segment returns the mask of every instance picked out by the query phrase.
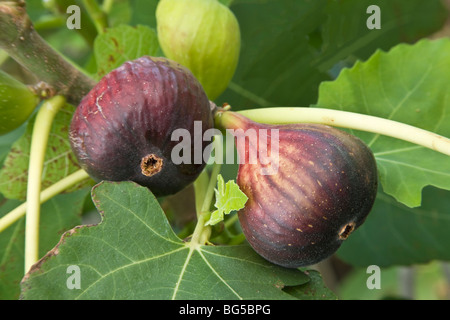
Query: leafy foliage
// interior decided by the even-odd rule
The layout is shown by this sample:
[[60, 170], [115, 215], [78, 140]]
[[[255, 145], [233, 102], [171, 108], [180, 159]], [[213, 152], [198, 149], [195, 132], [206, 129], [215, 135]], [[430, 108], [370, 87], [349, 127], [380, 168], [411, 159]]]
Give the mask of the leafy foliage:
[[217, 179], [218, 181], [218, 187], [219, 188], [215, 189], [216, 199], [215, 206], [218, 210], [212, 211], [210, 219], [206, 223], [206, 225], [212, 225], [216, 224], [224, 219], [224, 215], [230, 213], [230, 212], [239, 210], [243, 208], [248, 198], [239, 188], [239, 187], [232, 179], [225, 184], [223, 177], [219, 174]]
[[[81, 214], [83, 210], [86, 197], [89, 193], [89, 188], [85, 188], [74, 192], [57, 196], [53, 198], [44, 204], [41, 209], [41, 221], [40, 232], [43, 236], [40, 245], [40, 255], [43, 256], [54, 246], [65, 231], [77, 225], [81, 224]], [[15, 299], [19, 297], [20, 289], [19, 283], [24, 273], [23, 269], [24, 261], [23, 257], [24, 245], [24, 240], [25, 218], [23, 218], [1, 233], [0, 242], [0, 299]], [[1, 198], [2, 205], [0, 208], [0, 217], [17, 206], [20, 202], [17, 200], [8, 200]]]
[[[321, 0], [309, 1], [276, 0], [262, 1], [237, 0], [232, 2], [230, 7], [236, 15], [241, 26], [242, 50], [236, 74], [224, 95], [218, 99], [220, 103], [227, 102], [236, 109], [254, 108], [260, 106], [308, 106], [317, 102], [319, 84], [325, 80], [331, 80], [343, 66], [350, 66], [359, 59], [365, 60], [378, 49], [388, 50], [400, 42], [410, 43], [440, 28], [447, 15], [440, 1], [420, 1], [386, 0], [373, 2], [369, 0], [331, 1]], [[366, 27], [367, 16], [366, 9], [373, 4], [377, 4], [382, 12], [381, 19], [382, 28], [371, 30]]]
[[[408, 264], [424, 262], [436, 259], [449, 260], [448, 222], [448, 193], [441, 189], [450, 190], [450, 162], [448, 156], [407, 142], [369, 133], [352, 131], [370, 146], [376, 159], [382, 188], [379, 193], [374, 207], [365, 224], [347, 241], [339, 252], [344, 259], [356, 265], [368, 265], [376, 261], [378, 265]], [[388, 52], [378, 51], [365, 62], [358, 62], [350, 69], [343, 70], [335, 81], [321, 83], [317, 106], [369, 114], [402, 122], [446, 136], [450, 136], [450, 120], [448, 92], [448, 74], [445, 70], [450, 69], [450, 61], [445, 53], [450, 49], [450, 42], [447, 38], [433, 41], [423, 40], [413, 45], [399, 45]], [[422, 191], [427, 186], [434, 186], [442, 189], [428, 188], [424, 194], [426, 198], [422, 200]]]
[[449, 235], [450, 221], [449, 217], [450, 213], [448, 209], [450, 205], [450, 191], [428, 187], [423, 191], [423, 202], [421, 206], [416, 208], [411, 208], [400, 203], [384, 193], [379, 192], [373, 209], [367, 220], [343, 245], [339, 252], [339, 256], [353, 265], [365, 266], [375, 263], [380, 266], [407, 265], [418, 263], [424, 263], [435, 260], [450, 260]]
[[[280, 268], [265, 261], [248, 246], [203, 246], [193, 247], [182, 241], [174, 234], [157, 201], [147, 189], [130, 182], [116, 183], [104, 182], [94, 188], [92, 197], [103, 218], [102, 223], [96, 226], [74, 228], [63, 236], [58, 246], [47, 254], [29, 275], [23, 284], [23, 299], [38, 299], [42, 297], [42, 290], [45, 290], [47, 299], [276, 299], [288, 299], [293, 297], [280, 290], [286, 286], [297, 286], [314, 280], [300, 271]], [[68, 265], [78, 265], [81, 269], [82, 290], [69, 290], [66, 285], [66, 270]]]
[[97, 78], [99, 79], [109, 72], [123, 64], [124, 62], [132, 60], [145, 55], [153, 56], [157, 55], [159, 48], [157, 37], [155, 31], [147, 26], [139, 25], [135, 28], [127, 25], [122, 25], [108, 29], [102, 34], [97, 37], [94, 44], [94, 52], [98, 68], [97, 73]]
[[[44, 165], [42, 183], [42, 187], [45, 188], [53, 184], [72, 173], [80, 169], [80, 167], [71, 149], [68, 139], [68, 130], [74, 107], [68, 103], [56, 116], [51, 129]], [[8, 154], [0, 171], [0, 191], [6, 198], [24, 200], [26, 195], [27, 185], [27, 177], [31, 140], [34, 122], [30, 121], [27, 126], [25, 133], [17, 140], [13, 144]], [[79, 184], [68, 190], [69, 192], [87, 186], [90, 182]]]
[[[399, 45], [387, 53], [378, 50], [367, 62], [357, 62], [353, 68], [343, 70], [335, 81], [321, 83], [317, 106], [368, 114], [405, 123], [446, 136], [450, 136], [450, 101], [448, 95], [449, 74], [445, 70], [450, 69], [450, 61], [446, 52], [450, 51], [450, 42], [447, 38], [433, 41], [423, 40], [414, 45]], [[409, 143], [373, 134], [352, 132], [362, 137], [375, 154], [384, 191], [410, 207], [419, 206], [421, 202], [421, 191], [424, 186], [431, 185], [450, 190], [450, 163], [447, 156]]]
[[[242, 44], [238, 68], [226, 91], [215, 100], [216, 104], [229, 103], [234, 110], [270, 106], [306, 106], [337, 109], [379, 116], [410, 124], [450, 137], [449, 77], [450, 59], [448, 55], [450, 43], [448, 39], [418, 41], [441, 28], [448, 14], [439, 0], [376, 0], [382, 12], [381, 30], [370, 30], [366, 27], [367, 7], [374, 3], [369, 0], [334, 1], [330, 0], [220, 0], [234, 12], [240, 24]], [[261, 258], [247, 244], [201, 245], [180, 239], [194, 232], [190, 223], [177, 235], [159, 204], [165, 199], [155, 199], [149, 191], [130, 182], [116, 183], [103, 182], [92, 188], [92, 198], [103, 219], [98, 225], [86, 225], [79, 215], [95, 209], [84, 202], [91, 180], [43, 204], [40, 231], [40, 260], [24, 278], [22, 284], [22, 299], [335, 299], [336, 295], [328, 289], [318, 271], [285, 269], [271, 264]], [[366, 222], [345, 241], [337, 256], [352, 266], [378, 265], [384, 267], [450, 259], [449, 218], [450, 163], [448, 157], [412, 144], [369, 133], [352, 131], [370, 146], [377, 160], [381, 185], [375, 205]], [[27, 2], [27, 9], [38, 31], [46, 40], [97, 79], [126, 61], [145, 55], [162, 56], [157, 39], [155, 13], [158, 0], [115, 1], [116, 5], [106, 10], [109, 23], [104, 32], [97, 32], [88, 12], [83, 8], [81, 30], [68, 30], [65, 26], [67, 0], [56, 0], [51, 10], [44, 8], [40, 2]], [[25, 200], [30, 141], [34, 117], [28, 124], [0, 138], [0, 218]], [[0, 233], [0, 299], [18, 299], [23, 274], [24, 218]], [[43, 188], [49, 186], [79, 169], [68, 144], [67, 131], [74, 106], [67, 105], [57, 116], [52, 128], [42, 180]], [[225, 215], [241, 207], [246, 201], [232, 180], [226, 183], [220, 175], [210, 225], [222, 220]], [[71, 291], [67, 286], [67, 266], [79, 265], [81, 274], [81, 289]], [[226, 164], [222, 169], [225, 180], [235, 178], [237, 166]], [[17, 65], [6, 66], [22, 77]], [[240, 232], [238, 223], [229, 226], [236, 234]], [[221, 233], [222, 224], [218, 223], [212, 231]], [[176, 194], [170, 201], [180, 201]], [[359, 282], [367, 279], [359, 275]]]

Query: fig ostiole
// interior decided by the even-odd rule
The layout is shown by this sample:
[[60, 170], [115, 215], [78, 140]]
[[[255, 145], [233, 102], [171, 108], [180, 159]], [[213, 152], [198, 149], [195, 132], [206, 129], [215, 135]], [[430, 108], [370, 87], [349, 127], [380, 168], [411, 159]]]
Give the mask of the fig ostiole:
[[[246, 143], [236, 143], [238, 154], [243, 160], [239, 166], [237, 180], [238, 185], [248, 198], [246, 205], [238, 214], [240, 223], [247, 240], [257, 253], [271, 262], [285, 267], [294, 268], [315, 264], [332, 255], [351, 234], [355, 230], [364, 222], [371, 209], [375, 199], [377, 190], [377, 168], [373, 154], [367, 145], [360, 139], [339, 129], [319, 124], [270, 125], [257, 123], [237, 113], [226, 111], [222, 122], [227, 128], [236, 129], [241, 128], [243, 133], [251, 129], [269, 134], [268, 143], [256, 142], [245, 135]], [[248, 160], [252, 153], [271, 155], [269, 144], [278, 143], [278, 159], [277, 170], [271, 174], [261, 174], [261, 168], [267, 166], [259, 161], [251, 165]], [[270, 136], [275, 129], [278, 135], [272, 142]]]
[[[181, 142], [172, 138], [172, 133], [176, 130], [186, 130], [194, 136], [194, 128], [201, 134], [214, 126], [210, 103], [201, 85], [187, 68], [167, 58], [145, 56], [138, 59], [126, 62], [118, 68], [105, 75], [91, 91], [82, 99], [73, 116], [69, 135], [72, 148], [82, 168], [88, 172], [91, 177], [97, 180], [122, 181], [130, 180], [147, 187], [157, 196], [164, 196], [177, 193], [194, 181], [206, 165], [207, 158], [194, 162], [194, 156], [199, 146], [190, 143], [188, 147], [190, 155], [188, 161], [173, 163], [172, 150]], [[210, 142], [202, 141], [200, 147], [203, 151]]]
[[156, 12], [158, 39], [165, 56], [180, 63], [190, 69], [203, 86], [210, 100], [214, 100], [225, 90], [234, 74], [238, 63], [240, 50], [240, 30], [238, 21], [230, 9], [216, 0], [161, 0], [158, 4]]

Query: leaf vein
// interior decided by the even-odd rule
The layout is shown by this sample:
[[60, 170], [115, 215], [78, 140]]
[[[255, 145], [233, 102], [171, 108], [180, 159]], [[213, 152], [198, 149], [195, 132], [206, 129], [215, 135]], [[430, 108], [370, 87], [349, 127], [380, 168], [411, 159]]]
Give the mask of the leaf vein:
[[179, 251], [187, 249], [187, 247], [183, 245], [181, 247], [164, 253], [156, 256], [154, 256], [121, 266], [115, 269], [114, 269], [98, 278], [97, 280], [92, 283], [81, 293], [77, 296], [76, 295], [75, 300], [80, 299], [83, 295], [87, 293], [87, 291], [94, 287], [98, 282], [112, 275], [117, 272], [133, 266], [147, 262], [152, 260], [161, 258], [175, 253]]
[[197, 250], [203, 260], [217, 278], [234, 294], [238, 299], [243, 300], [243, 299], [220, 275], [209, 262], [203, 254], [201, 249], [199, 249]]

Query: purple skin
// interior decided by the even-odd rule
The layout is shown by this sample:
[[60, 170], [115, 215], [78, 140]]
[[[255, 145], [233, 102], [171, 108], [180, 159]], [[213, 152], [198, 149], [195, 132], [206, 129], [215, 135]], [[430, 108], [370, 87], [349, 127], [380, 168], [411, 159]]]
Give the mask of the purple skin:
[[[188, 69], [168, 59], [145, 56], [135, 60], [127, 62], [103, 77], [99, 82], [84, 98], [76, 109], [71, 123], [69, 136], [72, 148], [81, 166], [94, 180], [125, 181], [132, 181], [149, 188], [157, 197], [176, 193], [194, 181], [207, 164], [202, 159], [201, 163], [194, 163], [194, 121], [201, 121], [201, 134], [214, 125], [209, 101], [201, 85]], [[174, 164], [171, 159], [171, 151], [180, 141], [171, 141], [171, 134], [176, 129], [187, 129], [191, 135], [191, 163]], [[210, 142], [204, 141], [201, 145], [202, 151]]]
[[236, 114], [233, 125], [237, 128], [272, 129], [279, 129], [279, 164], [278, 173], [271, 175], [261, 175], [261, 164], [248, 164], [249, 152], [253, 152], [259, 147], [266, 154], [267, 146], [247, 143], [245, 147], [238, 147], [239, 156], [246, 160], [239, 168], [237, 182], [241, 189], [249, 198], [244, 209], [238, 213], [242, 228], [248, 242], [261, 256], [273, 263], [286, 267], [295, 268], [314, 264], [332, 255], [349, 235], [363, 223], [372, 208], [377, 192], [377, 171], [375, 159], [370, 149], [359, 139], [343, 131], [328, 126], [315, 124], [269, 125], [258, 124]]

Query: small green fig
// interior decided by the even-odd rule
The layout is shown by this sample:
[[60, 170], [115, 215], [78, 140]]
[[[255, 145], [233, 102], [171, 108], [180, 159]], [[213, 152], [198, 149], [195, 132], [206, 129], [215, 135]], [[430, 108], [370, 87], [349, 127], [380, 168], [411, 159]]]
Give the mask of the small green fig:
[[25, 85], [6, 73], [0, 70], [0, 136], [14, 130], [24, 123], [29, 117], [39, 102], [39, 97]]
[[[238, 212], [240, 224], [248, 242], [261, 256], [274, 263], [286, 267], [295, 268], [315, 264], [333, 254], [349, 236], [354, 231], [364, 222], [372, 207], [377, 193], [377, 169], [375, 160], [371, 151], [363, 141], [341, 130], [324, 125], [314, 124], [267, 125], [254, 122], [236, 113], [227, 113], [227, 128], [242, 129], [241, 133], [235, 135], [237, 148], [241, 163], [238, 170], [237, 183], [248, 198], [245, 208]], [[252, 130], [259, 135], [258, 140], [251, 139], [251, 135], [244, 135]], [[262, 139], [261, 133], [267, 133], [268, 137]], [[240, 138], [245, 138], [245, 143], [238, 143]], [[257, 162], [250, 160], [258, 154]], [[263, 164], [262, 155], [266, 158]], [[271, 147], [277, 145], [277, 149]]]
[[201, 83], [210, 100], [214, 100], [225, 90], [233, 76], [238, 63], [240, 50], [240, 31], [238, 22], [231, 10], [216, 0], [163, 0], [158, 3], [156, 13], [158, 37], [161, 48], [167, 57], [187, 67]]

